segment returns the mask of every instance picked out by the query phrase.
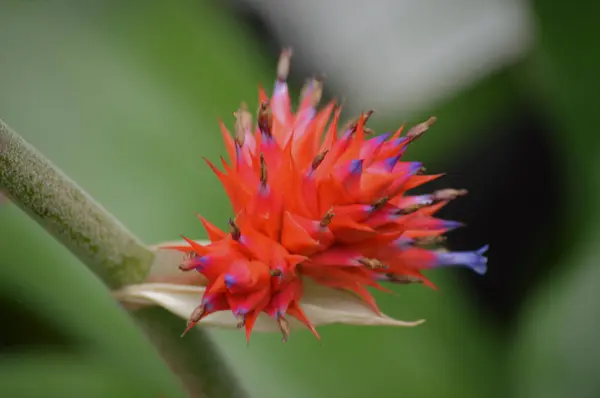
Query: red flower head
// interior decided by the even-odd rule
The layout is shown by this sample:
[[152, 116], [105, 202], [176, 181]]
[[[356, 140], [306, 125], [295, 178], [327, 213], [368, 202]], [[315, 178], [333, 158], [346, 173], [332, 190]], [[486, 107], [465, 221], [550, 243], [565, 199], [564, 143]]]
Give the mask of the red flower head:
[[263, 312], [276, 319], [286, 339], [290, 331], [286, 317], [294, 317], [303, 323], [318, 337], [317, 332], [299, 305], [303, 295], [303, 281], [309, 278], [321, 285], [353, 292], [380, 313], [368, 287], [385, 290], [379, 282], [408, 283], [418, 281], [433, 286], [421, 271], [441, 266], [464, 265], [480, 274], [486, 271], [485, 247], [475, 252], [445, 252], [425, 249], [425, 244], [439, 241], [442, 234], [461, 225], [434, 216], [448, 201], [467, 192], [449, 189], [427, 195], [409, 196], [406, 192], [441, 176], [422, 174], [422, 163], [400, 160], [408, 145], [424, 133], [436, 119], [432, 118], [402, 134], [402, 127], [396, 133], [376, 136], [365, 124], [373, 112], [364, 113], [356, 120], [338, 130], [338, 121], [341, 109], [332, 102], [318, 112], [316, 108], [321, 96], [322, 84], [317, 78], [310, 81], [303, 90], [297, 113], [292, 113], [286, 80], [292, 51], [286, 50], [281, 54], [273, 96], [269, 98], [261, 88], [257, 126], [252, 125], [252, 117], [244, 106], [236, 114], [235, 136], [231, 135], [222, 122], [221, 128], [231, 163], [222, 160], [224, 172], [206, 161], [223, 184], [236, 216], [229, 221], [230, 232], [223, 232], [201, 217], [211, 243], [205, 246], [187, 238], [188, 246], [171, 247], [189, 253], [188, 261], [180, 267], [183, 271], [195, 270], [207, 277], [208, 285], [199, 305], [191, 315], [187, 331], [209, 313], [228, 310], [239, 319], [239, 327], [245, 327], [247, 339], [259, 314]]

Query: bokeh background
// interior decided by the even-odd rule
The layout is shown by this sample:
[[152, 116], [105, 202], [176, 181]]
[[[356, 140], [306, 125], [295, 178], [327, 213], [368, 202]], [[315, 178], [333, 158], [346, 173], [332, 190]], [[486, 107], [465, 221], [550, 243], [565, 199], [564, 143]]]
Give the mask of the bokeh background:
[[[445, 186], [469, 189], [470, 195], [447, 207], [444, 216], [467, 222], [468, 228], [450, 233], [451, 249], [473, 249], [489, 242], [489, 273], [482, 278], [458, 269], [430, 273], [440, 289], [437, 293], [421, 286], [396, 288], [396, 296], [375, 293], [383, 311], [401, 319], [428, 318], [428, 323], [413, 329], [324, 326], [320, 344], [307, 332], [296, 332], [286, 345], [276, 335], [255, 334], [249, 347], [240, 332], [215, 330], [211, 334], [252, 397], [379, 397], [510, 397], [525, 398], [600, 397], [600, 222], [596, 204], [600, 190], [597, 123], [600, 56], [598, 51], [600, 3], [589, 2], [493, 0], [300, 1], [254, 0], [220, 1], [196, 0], [146, 1], [0, 0], [0, 117], [57, 164], [148, 244], [177, 239], [180, 233], [201, 238], [204, 233], [193, 213], [198, 212], [222, 227], [230, 215], [224, 192], [200, 157], [216, 158], [224, 152], [217, 124], [218, 116], [232, 124], [231, 112], [244, 100], [257, 107], [257, 83], [271, 87], [278, 51], [289, 44], [295, 48], [290, 86], [297, 95], [305, 78], [320, 72], [327, 74], [326, 97], [345, 99], [346, 118], [371, 107], [377, 111], [370, 124], [379, 131], [391, 131], [404, 122], [415, 124], [434, 114], [439, 123], [409, 150], [407, 157], [425, 161], [430, 172], [447, 172], [447, 176], [427, 189]], [[198, 355], [200, 335], [193, 333], [179, 340], [184, 321], [156, 309], [136, 314], [137, 326], [111, 299], [100, 281], [16, 207], [9, 204], [0, 209], [0, 397], [158, 397], [171, 397], [169, 367], [185, 385], [190, 397], [202, 397], [198, 374], [206, 371]]]

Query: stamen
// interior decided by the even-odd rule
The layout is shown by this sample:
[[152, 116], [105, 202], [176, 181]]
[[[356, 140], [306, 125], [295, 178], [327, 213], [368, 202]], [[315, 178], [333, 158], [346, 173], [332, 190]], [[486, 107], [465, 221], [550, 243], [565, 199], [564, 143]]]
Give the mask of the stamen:
[[182, 260], [182, 263], [178, 266], [179, 270], [184, 271], [199, 270], [202, 266], [202, 258], [195, 252], [190, 252], [185, 254]]
[[406, 137], [407, 138], [411, 140], [415, 140], [421, 136], [436, 122], [437, 118], [435, 117], [430, 117], [428, 120], [413, 127], [407, 132]]
[[228, 223], [230, 227], [231, 231], [232, 240], [239, 241], [241, 237], [241, 231], [240, 229], [232, 218], [230, 218]]
[[386, 274], [386, 278], [387, 277], [389, 282], [399, 284], [411, 284], [415, 283], [422, 284], [423, 280], [414, 277], [403, 275]]
[[[360, 119], [360, 116], [359, 116], [352, 119], [346, 123], [342, 129], [343, 130], [341, 131], [354, 133], [358, 127], [358, 123]], [[374, 112], [375, 111], [371, 109], [364, 113], [363, 120], [363, 124], [365, 124], [365, 126], [367, 122]]]
[[377, 200], [371, 205], [372, 209], [372, 211], [375, 211], [381, 209], [384, 205], [388, 203], [389, 197], [385, 196]]
[[288, 339], [290, 334], [290, 327], [288, 321], [282, 316], [278, 316], [277, 319], [278, 324], [283, 336], [282, 338], [282, 342], [287, 342]]
[[258, 115], [258, 127], [262, 134], [266, 135], [268, 138], [272, 137], [272, 126], [273, 118], [271, 106], [269, 101], [261, 103], [259, 108]]
[[252, 126], [252, 115], [247, 109], [247, 105], [243, 102], [238, 110], [239, 111], [234, 112], [233, 114], [236, 120], [235, 127], [235, 140], [237, 144], [241, 147], [244, 145], [246, 133], [251, 132]]
[[278, 63], [277, 68], [277, 79], [281, 82], [285, 82], [289, 74], [290, 69], [291, 59], [293, 52], [291, 48], [286, 48], [281, 52]]
[[367, 127], [363, 127], [363, 132], [364, 130], [365, 135], [370, 136], [374, 135], [375, 133], [376, 132], [372, 129]]
[[328, 226], [331, 222], [331, 221], [334, 216], [334, 214], [333, 209], [329, 209], [325, 215], [324, 216], [319, 225], [323, 228]]
[[407, 215], [413, 213], [418, 210], [426, 206], [426, 204], [418, 203], [416, 203], [409, 206], [402, 208], [399, 209], [394, 212], [394, 214], [399, 215]]
[[185, 252], [183, 259], [184, 261], [191, 260], [197, 257], [199, 255], [194, 251], [186, 253]]
[[312, 162], [311, 167], [313, 171], [317, 169], [318, 167], [322, 162], [329, 151], [327, 148], [326, 150], [325, 150], [316, 156]]
[[270, 270], [270, 275], [274, 277], [280, 276], [282, 275], [282, 271], [279, 269], [274, 269]]
[[317, 107], [321, 99], [323, 91], [323, 77], [317, 77], [313, 79], [312, 84], [312, 89], [310, 95], [311, 104], [313, 107]]
[[444, 201], [456, 199], [458, 197], [464, 196], [468, 194], [468, 191], [465, 189], [445, 189], [434, 192], [432, 196], [432, 199], [436, 201]]
[[418, 246], [427, 246], [438, 245], [446, 241], [448, 237], [441, 235], [439, 236], [431, 236], [419, 238], [415, 240], [414, 244]]
[[260, 155], [260, 181], [263, 186], [267, 185], [268, 175], [268, 171], [267, 167], [266, 162], [262, 153]]
[[203, 304], [201, 304], [194, 309], [188, 320], [186, 328], [182, 334], [181, 337], [185, 336], [201, 319], [207, 310]]
[[196, 268], [196, 265], [194, 264], [189, 260], [182, 263], [178, 266], [178, 269], [185, 272], [188, 271], [190, 271]]
[[240, 329], [244, 327], [245, 325], [246, 318], [244, 314], [243, 316], [241, 313], [241, 315], [237, 315], [236, 318], [238, 321], [237, 325], [236, 323], [236, 328]]
[[389, 266], [377, 259], [371, 258], [372, 259], [366, 258], [362, 258], [358, 260], [358, 262], [368, 268], [373, 270], [378, 269], [387, 269], [388, 267]]
[[309, 95], [310, 99], [310, 104], [313, 108], [317, 107], [322, 97], [324, 77], [323, 75], [319, 75], [308, 80], [304, 85], [301, 90], [300, 98], [301, 104]]

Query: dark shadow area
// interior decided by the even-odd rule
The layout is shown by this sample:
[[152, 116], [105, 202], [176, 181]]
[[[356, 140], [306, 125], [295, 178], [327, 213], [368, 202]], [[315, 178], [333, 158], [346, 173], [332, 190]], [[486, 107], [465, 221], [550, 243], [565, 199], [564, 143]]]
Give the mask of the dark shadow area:
[[4, 327], [0, 328], [0, 351], [5, 352], [10, 352], [22, 350], [33, 351], [38, 347], [49, 348], [70, 349], [75, 347], [67, 336], [49, 325], [33, 310], [17, 300], [10, 298], [0, 296], [0, 312], [6, 325], [10, 325], [10, 327]]
[[500, 325], [509, 327], [517, 314], [523, 301], [548, 272], [548, 264], [554, 264], [560, 253], [560, 246], [553, 244], [557, 240], [562, 223], [565, 219], [562, 203], [565, 192], [564, 176], [561, 172], [559, 150], [552, 147], [551, 138], [555, 132], [550, 130], [547, 121], [529, 106], [515, 107], [514, 113], [501, 115], [480, 128], [478, 133], [490, 138], [481, 142], [481, 146], [468, 148], [451, 162], [435, 169], [448, 172], [444, 178], [427, 185], [427, 191], [449, 187], [467, 189], [470, 194], [451, 203], [440, 212], [440, 217], [463, 221], [468, 226], [448, 233], [448, 247], [454, 250], [469, 250], [489, 243], [489, 269], [484, 278], [464, 270], [457, 274], [470, 286], [477, 302], [486, 312], [493, 311]]

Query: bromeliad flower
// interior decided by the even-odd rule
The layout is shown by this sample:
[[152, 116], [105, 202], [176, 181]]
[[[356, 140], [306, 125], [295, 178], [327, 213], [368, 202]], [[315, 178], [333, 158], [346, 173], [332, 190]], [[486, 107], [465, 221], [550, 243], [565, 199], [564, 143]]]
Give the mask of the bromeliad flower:
[[[377, 135], [365, 125], [373, 112], [367, 112], [339, 129], [338, 124], [341, 108], [332, 102], [317, 112], [322, 90], [322, 80], [312, 79], [304, 87], [296, 113], [292, 112], [286, 81], [292, 52], [286, 49], [280, 57], [273, 96], [269, 98], [261, 88], [257, 125], [244, 105], [235, 114], [235, 134], [231, 135], [221, 121], [221, 128], [231, 163], [221, 158], [223, 171], [206, 160], [221, 182], [231, 202], [235, 216], [229, 220], [229, 232], [222, 231], [204, 218], [199, 217], [211, 242], [205, 244], [186, 238], [184, 244], [170, 245], [166, 248], [184, 253], [185, 260], [179, 269], [202, 274], [191, 286], [154, 285], [154, 297], [134, 288], [128, 294], [141, 300], [160, 302], [169, 307], [168, 300], [155, 298], [158, 293], [171, 297], [171, 310], [180, 314], [183, 307], [175, 302], [186, 302], [189, 308], [190, 294], [203, 293], [195, 298], [197, 305], [190, 313], [186, 331], [203, 319], [212, 318], [213, 323], [237, 321], [249, 337], [259, 317], [270, 317], [283, 333], [285, 341], [290, 333], [290, 317], [303, 324], [318, 337], [314, 324], [351, 320], [355, 309], [357, 318], [368, 316], [368, 323], [415, 325], [393, 320], [381, 314], [369, 288], [386, 290], [380, 283], [406, 283], [419, 282], [434, 287], [422, 272], [430, 268], [463, 265], [482, 275], [486, 270], [485, 247], [473, 252], [451, 252], [430, 249], [431, 245], [440, 242], [444, 233], [460, 226], [457, 222], [436, 218], [434, 214], [451, 200], [466, 194], [464, 190], [449, 189], [423, 195], [407, 195], [410, 190], [442, 176], [425, 174], [421, 163], [401, 161], [407, 146], [421, 136], [434, 122], [434, 117], [402, 133], [402, 127], [394, 133]], [[352, 302], [350, 309], [337, 319], [334, 310]], [[321, 319], [329, 308], [334, 319]], [[230, 313], [226, 321], [221, 317], [226, 311]]]

